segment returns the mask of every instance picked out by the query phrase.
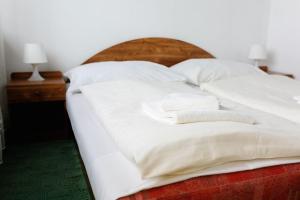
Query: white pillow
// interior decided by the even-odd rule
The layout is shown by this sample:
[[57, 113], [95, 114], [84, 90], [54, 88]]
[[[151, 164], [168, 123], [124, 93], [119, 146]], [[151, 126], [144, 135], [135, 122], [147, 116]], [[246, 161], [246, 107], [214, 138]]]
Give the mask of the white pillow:
[[125, 61], [121, 62], [109, 61], [107, 62], [100, 62], [88, 64], [73, 68], [65, 73], [64, 75], [70, 79], [70, 89], [73, 93], [79, 91], [80, 86], [86, 85], [98, 82], [117, 80], [129, 79], [149, 81], [159, 81], [168, 82], [177, 81], [183, 82], [187, 79], [182, 75], [176, 73], [166, 67], [166, 66], [151, 62], [143, 61]]
[[176, 72], [185, 76], [188, 82], [193, 84], [200, 85], [201, 83], [214, 81], [224, 79], [230, 78], [238, 76], [248, 75], [255, 74], [264, 74], [264, 72], [250, 64], [239, 62], [227, 60], [215, 59], [191, 59], [182, 62], [171, 67], [172, 70]]

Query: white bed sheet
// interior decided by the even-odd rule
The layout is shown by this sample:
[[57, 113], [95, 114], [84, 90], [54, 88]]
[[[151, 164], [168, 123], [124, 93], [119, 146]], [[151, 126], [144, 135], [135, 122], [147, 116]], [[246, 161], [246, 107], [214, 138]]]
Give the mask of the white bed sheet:
[[[300, 158], [279, 159], [247, 161], [236, 162], [212, 168], [199, 172], [182, 176], [172, 177], [163, 177], [152, 179], [142, 180], [138, 170], [130, 161], [123, 156], [101, 124], [82, 94], [73, 94], [67, 93], [67, 108], [77, 143], [79, 147], [80, 153], [84, 163], [94, 195], [97, 200], [112, 200], [135, 193], [141, 190], [160, 186], [188, 179], [194, 177], [208, 175], [248, 170], [281, 164], [295, 163], [300, 162]], [[233, 106], [237, 106], [235, 103]]]
[[204, 83], [200, 85], [200, 89], [207, 91], [220, 97], [228, 99], [241, 104], [246, 105], [254, 109], [260, 110], [269, 113], [289, 120], [300, 124], [300, 106], [294, 98], [296, 96], [300, 95], [300, 81], [294, 80], [285, 76], [275, 75], [266, 75], [262, 76], [252, 75], [246, 75], [248, 76], [233, 77], [233, 78]]

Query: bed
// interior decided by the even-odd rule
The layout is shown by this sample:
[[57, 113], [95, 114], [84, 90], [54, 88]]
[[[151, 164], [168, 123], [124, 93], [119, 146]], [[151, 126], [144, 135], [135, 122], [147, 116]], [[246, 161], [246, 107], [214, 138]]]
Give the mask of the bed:
[[[121, 200], [138, 199], [216, 199], [279, 199], [283, 200], [288, 199], [299, 199], [300, 183], [300, 171], [299, 158], [263, 161], [265, 162], [247, 162], [234, 165], [225, 166], [205, 171], [199, 174], [190, 176], [183, 176], [161, 180], [143, 181], [140, 177], [136, 168], [124, 157], [107, 132], [101, 122], [94, 115], [90, 106], [81, 94], [77, 94], [67, 93], [67, 108], [81, 156], [85, 166], [94, 195], [96, 199], [117, 199], [122, 192]], [[116, 61], [139, 60], [151, 61], [162, 64], [166, 66], [171, 66], [185, 60], [192, 58], [213, 58], [213, 56], [204, 50], [188, 43], [176, 40], [163, 38], [147, 38], [127, 42], [120, 44], [99, 53], [87, 60], [84, 64], [105, 61]], [[133, 190], [134, 186], [139, 186], [143, 183], [142, 192], [137, 188]]]

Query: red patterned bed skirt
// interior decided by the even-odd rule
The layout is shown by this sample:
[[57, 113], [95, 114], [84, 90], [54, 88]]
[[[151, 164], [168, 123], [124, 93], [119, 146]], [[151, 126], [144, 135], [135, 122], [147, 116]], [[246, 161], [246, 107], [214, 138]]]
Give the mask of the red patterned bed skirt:
[[247, 171], [225, 174], [200, 177], [191, 179], [177, 183], [142, 191], [128, 197], [120, 198], [120, 200], [300, 200], [300, 164], [290, 164]]

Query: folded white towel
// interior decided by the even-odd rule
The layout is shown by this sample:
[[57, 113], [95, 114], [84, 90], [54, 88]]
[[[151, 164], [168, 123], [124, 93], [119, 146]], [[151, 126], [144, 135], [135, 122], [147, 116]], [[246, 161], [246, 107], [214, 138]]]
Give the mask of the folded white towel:
[[161, 106], [164, 111], [170, 111], [191, 110], [218, 110], [219, 108], [219, 103], [218, 99], [214, 96], [210, 96], [198, 94], [180, 93], [172, 93], [163, 98], [161, 102]]
[[161, 109], [161, 102], [152, 102], [150, 103], [143, 103], [142, 106], [143, 112], [153, 119], [163, 122], [171, 124], [182, 124], [200, 122], [207, 122], [226, 121], [237, 122], [249, 124], [255, 124], [255, 119], [250, 116], [236, 112], [220, 110], [210, 110], [212, 111], [204, 110], [192, 110], [178, 111], [166, 112]]

